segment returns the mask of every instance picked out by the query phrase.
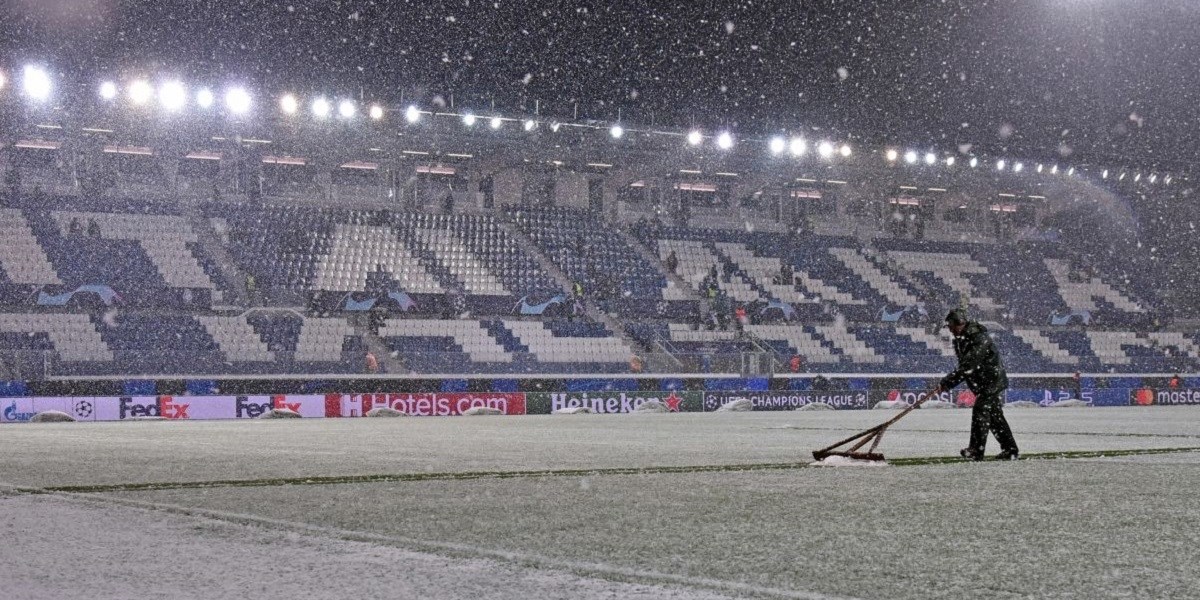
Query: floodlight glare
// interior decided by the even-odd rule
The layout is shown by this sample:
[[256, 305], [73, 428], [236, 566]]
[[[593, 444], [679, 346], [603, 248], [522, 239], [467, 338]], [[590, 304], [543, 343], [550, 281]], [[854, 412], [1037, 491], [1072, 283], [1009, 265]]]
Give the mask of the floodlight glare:
[[969, 167], [974, 168], [978, 166], [978, 160], [976, 157], [972, 157], [969, 162]]
[[924, 160], [925, 164], [933, 166], [936, 163], [937, 159], [936, 155], [930, 151], [924, 156]]
[[153, 90], [149, 83], [143, 80], [135, 80], [129, 87], [129, 96], [131, 101], [137, 105], [144, 105], [150, 100], [153, 95]]
[[331, 104], [325, 99], [319, 97], [313, 101], [311, 108], [313, 115], [321, 119], [328, 117], [331, 111]]
[[1023, 169], [1023, 164], [1019, 162], [1014, 164], [1014, 172], [1021, 172]]
[[232, 114], [244, 114], [250, 111], [252, 101], [250, 95], [244, 88], [236, 87], [228, 90], [225, 95], [225, 101], [226, 107]]
[[703, 137], [700, 131], [693, 130], [688, 133], [687, 137], [687, 141], [689, 145], [695, 146], [701, 144]]
[[717, 142], [717, 146], [723, 150], [727, 150], [733, 147], [733, 140], [732, 135], [728, 132], [723, 132], [718, 136]]
[[500, 129], [503, 125], [503, 119], [498, 116], [494, 116], [490, 121], [490, 125], [492, 129]]
[[345, 119], [349, 119], [354, 117], [356, 113], [356, 106], [351, 100], [343, 100], [339, 103], [338, 112], [341, 117]]
[[281, 110], [286, 114], [291, 115], [296, 113], [298, 109], [298, 102], [294, 95], [289, 94], [285, 94], [280, 101]]
[[1058, 170], [1058, 169], [1057, 165], [1053, 165], [1051, 168], [1051, 174], [1057, 174]]
[[1069, 176], [1073, 176], [1075, 172], [1075, 169], [1076, 168], [1072, 167], [1068, 169], [1067, 175]]
[[886, 160], [889, 162], [895, 162], [898, 157], [898, 152], [894, 149], [888, 149], [886, 152]]
[[378, 105], [372, 105], [369, 110], [369, 114], [370, 118], [374, 120], [379, 120], [383, 118], [384, 112], [382, 107]]
[[162, 85], [159, 90], [159, 100], [163, 108], [169, 111], [173, 112], [181, 110], [186, 104], [187, 100], [187, 93], [184, 87], [180, 82], [172, 81]]
[[550, 127], [552, 132], [558, 132], [562, 124], [556, 121], [555, 122], [551, 122]]
[[794, 156], [803, 156], [807, 151], [807, 143], [802, 137], [793, 137], [789, 143], [789, 152]]
[[852, 148], [848, 144], [844, 144], [840, 147], [839, 152], [842, 157], [847, 158], [852, 155]]
[[112, 101], [118, 94], [118, 90], [116, 84], [110, 81], [101, 82], [99, 89], [99, 94], [102, 99], [106, 101]]
[[1134, 178], [1135, 183], [1136, 182], [1139, 182], [1141, 178], [1141, 174], [1139, 173], [1137, 173]]
[[0, 72], [0, 89], [4, 88], [7, 82], [6, 78], [3, 72]]
[[206, 109], [212, 106], [214, 102], [214, 96], [211, 90], [205, 89], [201, 89], [197, 94], [197, 104], [202, 108]]
[[411, 105], [406, 108], [405, 113], [405, 120], [409, 123], [415, 123], [419, 121], [421, 117], [421, 113], [418, 107], [414, 105]]
[[1151, 174], [1149, 178], [1150, 183], [1153, 184], [1157, 182], [1157, 175], [1155, 174]]
[[24, 68], [22, 85], [24, 93], [31, 99], [39, 101], [45, 100], [49, 98], [52, 88], [52, 83], [49, 74], [44, 70], [38, 67], [30, 65]]
[[624, 134], [624, 128], [620, 125], [613, 125], [610, 129], [610, 134], [614, 139], [618, 139], [622, 138]]
[[918, 156], [916, 152], [912, 150], [910, 150], [905, 153], [904, 159], [906, 163], [910, 164], [914, 164], [918, 161]]
[[832, 156], [834, 151], [833, 145], [827, 141], [821, 141], [818, 146], [818, 154], [823, 158], [828, 158]]
[[1107, 179], [1109, 174], [1109, 172], [1106, 168], [1102, 173], [1102, 179]]
[[1036, 168], [1037, 173], [1042, 173], [1043, 171], [1044, 166], [1043, 165], [1039, 163]]
[[951, 156], [950, 156], [945, 159], [945, 163], [947, 167], [952, 167], [955, 163], [955, 157]]
[[996, 163], [996, 167], [998, 171], [1002, 171], [1005, 169], [1006, 163], [1002, 158], [1001, 160], [1000, 160]]
[[783, 152], [786, 148], [786, 141], [781, 137], [773, 137], [769, 143], [769, 150], [772, 155], [777, 155]]
[[523, 123], [523, 127], [524, 131], [529, 132], [535, 129], [537, 124], [536, 121], [527, 119]]
[[467, 127], [473, 127], [476, 121], [476, 117], [473, 113], [467, 112], [462, 117], [463, 124]]

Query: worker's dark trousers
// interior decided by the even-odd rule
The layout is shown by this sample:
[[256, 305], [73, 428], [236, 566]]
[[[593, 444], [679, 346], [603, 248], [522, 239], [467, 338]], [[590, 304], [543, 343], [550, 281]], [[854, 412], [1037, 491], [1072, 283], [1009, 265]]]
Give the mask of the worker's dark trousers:
[[972, 411], [972, 422], [969, 447], [981, 454], [984, 452], [989, 431], [995, 436], [1001, 447], [1001, 451], [1008, 450], [1017, 451], [1017, 446], [1011, 430], [1003, 413], [1004, 393], [1002, 389], [999, 393], [977, 395]]

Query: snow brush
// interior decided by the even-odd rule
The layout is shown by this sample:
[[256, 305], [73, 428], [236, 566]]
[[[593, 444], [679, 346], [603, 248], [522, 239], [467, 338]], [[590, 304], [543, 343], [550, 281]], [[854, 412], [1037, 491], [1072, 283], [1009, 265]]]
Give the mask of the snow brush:
[[[813, 451], [814, 460], [821, 461], [832, 456], [839, 456], [858, 460], [873, 461], [885, 461], [883, 454], [876, 451], [887, 428], [921, 405], [927, 400], [937, 396], [937, 393], [929, 393], [901, 412], [897, 415], [885, 422], [820, 450]], [[859, 450], [870, 441], [870, 447], [865, 451]], [[837, 448], [853, 443], [848, 449], [841, 450]]]

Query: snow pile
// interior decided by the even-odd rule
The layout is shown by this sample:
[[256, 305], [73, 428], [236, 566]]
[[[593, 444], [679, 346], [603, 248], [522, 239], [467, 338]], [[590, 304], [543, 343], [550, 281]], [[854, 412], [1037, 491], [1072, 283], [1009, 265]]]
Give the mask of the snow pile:
[[275, 408], [265, 412], [258, 417], [258, 419], [284, 419], [301, 418], [300, 414], [292, 410], [284, 408]]
[[371, 409], [364, 415], [367, 417], [404, 417], [409, 415], [402, 411], [386, 406], [379, 406]]
[[552, 414], [593, 414], [594, 411], [589, 407], [585, 406], [575, 407], [561, 408], [553, 411]]
[[1041, 406], [1037, 403], [1032, 401], [1023, 400], [1011, 402], [1005, 405], [1005, 408], [1038, 408]]
[[939, 400], [928, 400], [921, 405], [921, 409], [950, 409], [957, 408], [955, 404], [951, 402]]
[[1091, 406], [1088, 402], [1078, 399], [1069, 399], [1067, 400], [1057, 401], [1047, 405], [1050, 407], [1087, 407]]
[[909, 407], [908, 403], [902, 400], [885, 400], [879, 402], [873, 406], [873, 409], [904, 409]]
[[28, 421], [34, 423], [76, 422], [74, 417], [64, 412], [55, 410], [46, 410], [34, 414]]
[[799, 407], [793, 410], [802, 411], [811, 411], [834, 410], [836, 409], [832, 406], [823, 402], [812, 402]]
[[875, 461], [856, 459], [848, 457], [835, 455], [827, 457], [825, 459], [811, 463], [810, 466], [825, 467], [875, 467], [888, 466], [887, 461]]
[[503, 415], [503, 411], [497, 408], [481, 406], [474, 406], [460, 413], [465, 416]]
[[717, 412], [748, 412], [753, 410], [752, 402], [748, 399], [742, 398], [722, 404], [717, 410]]
[[669, 412], [669, 409], [661, 402], [657, 400], [647, 400], [647, 401], [639, 405], [635, 408], [635, 412], [653, 412], [662, 413]]

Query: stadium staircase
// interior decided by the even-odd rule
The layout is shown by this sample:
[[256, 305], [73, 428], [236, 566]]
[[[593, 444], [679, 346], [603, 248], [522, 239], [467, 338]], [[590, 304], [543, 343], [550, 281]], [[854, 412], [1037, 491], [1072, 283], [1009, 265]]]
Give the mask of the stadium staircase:
[[227, 249], [228, 242], [222, 240], [210, 221], [203, 215], [198, 207], [192, 204], [185, 204], [184, 215], [188, 220], [202, 250], [212, 261], [216, 268], [216, 274], [219, 278], [219, 285], [227, 294], [223, 298], [230, 306], [214, 306], [214, 309], [231, 308], [238, 306], [250, 306], [250, 299], [246, 284], [246, 275], [239, 267]]
[[671, 286], [681, 294], [692, 300], [700, 300], [701, 296], [682, 277], [666, 268], [661, 258], [654, 253], [624, 226], [618, 226], [614, 225], [613, 228], [624, 241], [649, 264], [654, 266], [667, 279]]

